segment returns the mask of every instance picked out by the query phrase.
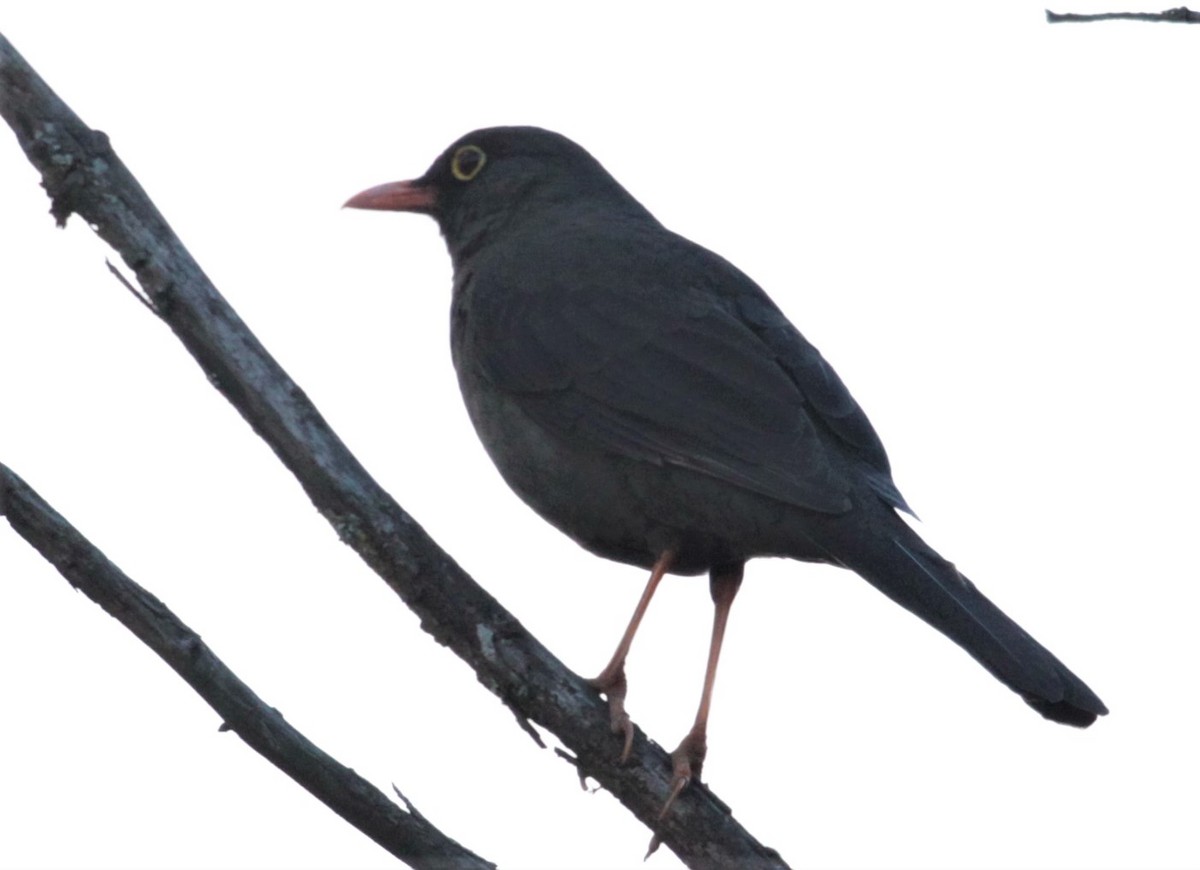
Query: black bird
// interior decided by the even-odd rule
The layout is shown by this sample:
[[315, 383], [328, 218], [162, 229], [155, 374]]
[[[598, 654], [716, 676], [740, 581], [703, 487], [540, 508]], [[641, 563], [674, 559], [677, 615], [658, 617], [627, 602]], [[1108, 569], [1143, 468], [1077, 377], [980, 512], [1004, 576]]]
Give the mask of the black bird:
[[451, 145], [419, 179], [373, 187], [348, 200], [347, 207], [428, 213], [438, 222], [453, 262], [452, 356], [466, 405], [480, 439], [507, 482], [542, 517], [598, 556], [651, 569], [651, 578], [611, 662], [592, 683], [608, 696], [614, 730], [624, 734], [627, 756], [633, 731], [624, 709], [624, 661], [637, 627], [662, 575], [708, 573], [715, 606], [713, 634], [701, 703], [693, 728], [674, 752], [675, 784], [663, 812], [703, 765], [707, 716], [725, 624], [747, 560], [772, 555], [847, 567], [950, 638], [1045, 718], [1084, 728], [1108, 710], [1090, 688], [1000, 610], [897, 516], [909, 509], [892, 479], [887, 455], [870, 422], [831, 367], [754, 282], [726, 260], [665, 228], [583, 148], [559, 134], [529, 126], [475, 130]]

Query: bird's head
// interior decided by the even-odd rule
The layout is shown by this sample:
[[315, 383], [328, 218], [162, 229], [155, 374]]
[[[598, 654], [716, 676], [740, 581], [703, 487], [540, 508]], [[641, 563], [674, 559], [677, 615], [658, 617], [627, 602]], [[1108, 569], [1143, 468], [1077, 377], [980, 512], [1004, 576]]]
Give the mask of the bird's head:
[[383, 184], [363, 191], [344, 203], [351, 208], [415, 212], [431, 215], [437, 221], [456, 262], [486, 242], [503, 238], [506, 234], [532, 222], [590, 219], [600, 215], [652, 220], [648, 213], [585, 149], [560, 134], [534, 127], [494, 127], [471, 132], [450, 145], [419, 179]]

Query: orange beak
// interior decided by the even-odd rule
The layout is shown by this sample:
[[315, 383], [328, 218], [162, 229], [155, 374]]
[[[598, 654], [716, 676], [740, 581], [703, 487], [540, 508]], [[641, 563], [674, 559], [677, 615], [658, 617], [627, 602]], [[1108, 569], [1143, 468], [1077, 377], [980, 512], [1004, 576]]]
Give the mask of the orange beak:
[[423, 184], [418, 181], [401, 181], [379, 185], [360, 192], [346, 201], [343, 207], [376, 210], [404, 211], [431, 213], [436, 203], [436, 192], [434, 188]]

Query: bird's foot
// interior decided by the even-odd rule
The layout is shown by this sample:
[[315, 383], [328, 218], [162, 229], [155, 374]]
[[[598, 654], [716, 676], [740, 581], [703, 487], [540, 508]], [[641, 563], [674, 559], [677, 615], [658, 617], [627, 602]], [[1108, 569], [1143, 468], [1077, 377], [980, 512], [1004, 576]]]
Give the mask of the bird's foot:
[[607, 669], [595, 678], [587, 680], [587, 683], [606, 697], [609, 708], [611, 729], [613, 733], [623, 735], [623, 747], [620, 757], [620, 762], [625, 763], [631, 754], [634, 731], [634, 726], [624, 706], [627, 689], [627, 683], [623, 666], [611, 671]]
[[660, 820], [664, 818], [679, 795], [693, 779], [698, 780], [701, 774], [707, 748], [705, 729], [694, 727], [671, 754], [673, 773], [671, 791], [659, 815]]

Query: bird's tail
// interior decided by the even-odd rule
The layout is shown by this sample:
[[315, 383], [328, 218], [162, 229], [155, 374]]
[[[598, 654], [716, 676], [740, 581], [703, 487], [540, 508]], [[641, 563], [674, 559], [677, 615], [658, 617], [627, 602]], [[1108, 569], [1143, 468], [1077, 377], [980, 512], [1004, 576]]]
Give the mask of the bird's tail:
[[1084, 728], [1109, 711], [1095, 693], [1062, 663], [989, 600], [948, 561], [942, 558], [897, 516], [888, 533], [858, 537], [858, 546], [838, 549], [854, 554], [842, 564], [860, 574], [880, 591], [952, 639], [996, 677], [1047, 719]]

